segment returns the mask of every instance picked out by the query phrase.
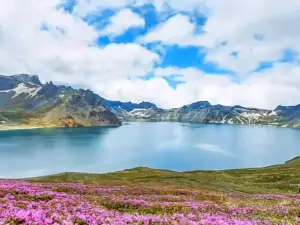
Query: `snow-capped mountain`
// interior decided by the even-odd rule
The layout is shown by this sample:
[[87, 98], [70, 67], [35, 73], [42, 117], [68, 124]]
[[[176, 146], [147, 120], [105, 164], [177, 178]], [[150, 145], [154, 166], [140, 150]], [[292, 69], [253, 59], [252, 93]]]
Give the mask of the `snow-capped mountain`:
[[253, 108], [248, 108], [240, 106], [234, 106], [212, 105], [206, 101], [200, 101], [179, 108], [171, 109], [162, 109], [153, 104], [150, 108], [143, 105], [134, 104], [135, 107], [128, 109], [126, 103], [122, 103], [126, 105], [125, 106], [118, 104], [114, 105], [110, 100], [108, 105], [106, 100], [104, 104], [114, 112], [121, 120], [128, 121], [172, 121], [177, 122], [200, 123], [236, 124], [247, 124], [270, 125], [285, 127], [300, 127], [300, 106], [280, 107], [280, 106], [273, 110], [269, 110]]

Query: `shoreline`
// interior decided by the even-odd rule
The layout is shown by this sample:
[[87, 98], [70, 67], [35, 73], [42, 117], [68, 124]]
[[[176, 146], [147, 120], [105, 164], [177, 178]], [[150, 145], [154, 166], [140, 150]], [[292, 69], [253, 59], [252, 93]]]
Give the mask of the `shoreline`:
[[[151, 123], [168, 122], [172, 123], [176, 122], [182, 124], [189, 124], [208, 125], [238, 125], [249, 126], [266, 127], [285, 128], [295, 129], [299, 129], [300, 128], [296, 128], [284, 126], [278, 126], [270, 124], [248, 124], [230, 123], [226, 124], [222, 123], [210, 123], [192, 122], [188, 122], [168, 121], [149, 121], [138, 120], [134, 121], [123, 121], [121, 125], [116, 125], [112, 124], [110, 125], [90, 126], [87, 127], [119, 127], [123, 125], [127, 125], [127, 123], [137, 122], [142, 123], [147, 123], [147, 122]], [[53, 128], [65, 128], [67, 127], [61, 126], [36, 126], [16, 125], [8, 125], [0, 124], [0, 131], [5, 131], [24, 130], [44, 129]], [[76, 127], [70, 127], [73, 128], [78, 128]]]
[[[27, 130], [44, 129], [62, 128], [79, 128], [81, 127], [74, 127], [56, 126], [32, 126], [12, 125], [0, 125], [0, 131], [10, 131], [23, 130]], [[118, 127], [122, 125], [115, 125], [111, 124], [111, 125], [92, 126], [88, 126], [91, 127]], [[83, 127], [81, 128], [86, 128], [87, 127]]]
[[0, 131], [6, 131], [21, 130], [28, 130], [39, 129], [48, 128], [52, 128], [50, 127], [45, 127], [29, 126], [4, 126], [0, 125]]

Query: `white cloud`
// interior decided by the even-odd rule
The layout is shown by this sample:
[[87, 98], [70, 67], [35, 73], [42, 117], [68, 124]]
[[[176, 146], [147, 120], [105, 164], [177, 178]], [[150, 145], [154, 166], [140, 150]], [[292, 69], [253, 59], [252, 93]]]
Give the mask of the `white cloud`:
[[[181, 2], [177, 0], [170, 0], [168, 1], [160, 0], [160, 5], [163, 2], [176, 10], [187, 11], [197, 10], [207, 16], [207, 21], [201, 29], [203, 32], [202, 36], [194, 31], [197, 25], [190, 20], [185, 16], [178, 14], [162, 24], [158, 25], [157, 28], [151, 31], [142, 39], [148, 42], [160, 41], [168, 44], [203, 46], [207, 49], [206, 60], [215, 62], [221, 67], [233, 70], [237, 72], [241, 75], [245, 75], [259, 66], [260, 62], [265, 61], [275, 61], [280, 59], [284, 50], [288, 48], [300, 52], [300, 45], [299, 41], [300, 31], [298, 27], [300, 19], [300, 2], [297, 0], [289, 0], [285, 1], [275, 0], [246, 0], [242, 3], [238, 0], [230, 0], [226, 1], [218, 0], [205, 1], [199, 0], [192, 0]], [[239, 52], [238, 58], [232, 57], [231, 53], [235, 51]], [[255, 35], [262, 35], [263, 40], [259, 41], [254, 38]], [[227, 45], [219, 45], [226, 40]]]
[[136, 13], [132, 12], [132, 10], [128, 9], [124, 9], [120, 11], [117, 14], [110, 18], [110, 24], [102, 30], [100, 32], [101, 35], [104, 36], [108, 35], [112, 36], [116, 36], [121, 34], [131, 28], [144, 27], [145, 23], [144, 18], [143, 18]]
[[181, 45], [190, 45], [193, 37], [196, 26], [192, 24], [188, 16], [183, 15], [181, 14], [177, 14], [169, 19], [165, 22], [161, 24], [153, 30], [140, 39], [141, 41], [146, 42], [161, 42], [165, 44], [174, 45], [174, 44]]
[[[58, 1], [49, 0], [41, 2], [37, 0], [32, 0], [24, 2], [19, 0], [6, 1], [0, 0], [0, 31], [1, 35], [0, 42], [0, 58], [1, 62], [0, 69], [0, 73], [4, 74], [23, 73], [28, 73], [39, 74], [44, 81], [49, 80], [71, 84], [83, 85], [89, 87], [96, 82], [107, 82], [113, 80], [131, 77], [141, 76], [152, 70], [153, 64], [159, 60], [158, 55], [137, 44], [132, 43], [126, 44], [109, 44], [103, 48], [93, 45], [94, 41], [98, 36], [98, 31], [93, 28], [77, 17], [67, 13], [62, 10], [57, 10]], [[40, 30], [42, 25], [49, 30]]]
[[[214, 104], [241, 105], [273, 109], [278, 105], [294, 105], [299, 103], [300, 95], [300, 66], [292, 63], [275, 63], [274, 68], [255, 73], [248, 72], [256, 67], [258, 63], [264, 60], [277, 60], [284, 48], [290, 47], [296, 51], [300, 51], [299, 36], [299, 30], [296, 26], [299, 20], [298, 10], [300, 2], [292, 0], [285, 1], [285, 4], [268, 0], [238, 1], [231, 0], [227, 3], [215, 0], [206, 1], [204, 9], [199, 3], [203, 1], [189, 1], [185, 3], [208, 14], [207, 24], [203, 27], [205, 34], [201, 35], [196, 32], [199, 28], [188, 16], [181, 14], [176, 15], [150, 32], [144, 37], [148, 41], [159, 41], [170, 44], [206, 46], [208, 51], [207, 60], [217, 62], [220, 66], [235, 70], [241, 75], [239, 84], [235, 82], [230, 75], [208, 74], [193, 67], [181, 69], [174, 67], [154, 69], [155, 78], [148, 81], [136, 78], [152, 71], [155, 65], [160, 62], [159, 55], [136, 43], [122, 44], [110, 44], [104, 47], [95, 46], [94, 42], [98, 37], [99, 31], [82, 20], [77, 13], [70, 14], [56, 7], [62, 2], [58, 0], [29, 0], [25, 2], [20, 0], [0, 0], [0, 74], [28, 73], [39, 74], [44, 82], [51, 80], [57, 83], [83, 86], [94, 90], [105, 98], [126, 101], [151, 101], [165, 108], [180, 106], [201, 100], [208, 100]], [[98, 1], [97, 6], [93, 5], [97, 1], [92, 1], [80, 10], [86, 13], [103, 8], [114, 8], [120, 10], [128, 5], [130, 1]], [[188, 10], [181, 1], [165, 1], [155, 0], [154, 4], [161, 10], [167, 5], [177, 10]], [[182, 75], [177, 78], [186, 82], [173, 90], [162, 77], [170, 75]], [[113, 21], [106, 29], [111, 28], [110, 34], [122, 33], [129, 28], [123, 23], [118, 23]], [[264, 34], [263, 42], [253, 39], [253, 34]], [[240, 53], [238, 59], [229, 56], [232, 50]], [[228, 45], [221, 47], [218, 43], [228, 40]], [[81, 0], [76, 8], [79, 13], [79, 6], [88, 2]], [[44, 26], [44, 30], [39, 29]], [[163, 52], [169, 50], [165, 48]]]
[[156, 8], [159, 11], [167, 10], [168, 8], [172, 8], [173, 10], [180, 11], [194, 11], [195, 9], [202, 12], [202, 11], [206, 11], [206, 0], [188, 0], [184, 1], [180, 0], [152, 0], [148, 1], [151, 2]]
[[[207, 59], [216, 62], [222, 67], [229, 68], [241, 73], [246, 73], [258, 66], [261, 61], [266, 61], [279, 60], [283, 49], [290, 48], [300, 52], [300, 45], [298, 41], [300, 35], [300, 31], [297, 27], [300, 20], [299, 9], [300, 11], [300, 2], [296, 0], [281, 1], [267, 0], [243, 1], [242, 5], [240, 1], [234, 0], [224, 2], [215, 0], [210, 3], [211, 14], [204, 28], [206, 34], [204, 37], [206, 44], [210, 49]], [[224, 40], [228, 41], [228, 45], [220, 48], [215, 43]], [[229, 56], [232, 51], [238, 51], [240, 56], [236, 59]], [[263, 35], [263, 41], [258, 41], [252, 37], [257, 34]]]
[[108, 8], [116, 9], [124, 7], [134, 2], [134, 0], [77, 0], [77, 3], [74, 8], [74, 13], [79, 15], [84, 16], [88, 14], [98, 12]]
[[134, 6], [138, 7], [146, 4], [150, 4], [154, 5], [157, 10], [161, 12], [167, 10], [171, 8], [178, 11], [193, 11], [195, 8], [199, 10], [205, 10], [205, 0], [188, 0], [184, 1], [180, 0], [77, 0], [77, 4], [75, 8], [75, 13], [82, 15], [86, 15], [92, 13], [98, 12], [102, 10], [110, 8], [111, 9], [117, 9], [130, 6]]
[[[287, 105], [294, 105], [299, 104], [300, 94], [300, 78], [299, 73], [300, 69], [300, 65], [288, 64], [276, 64], [273, 69], [254, 73], [245, 78], [239, 83], [237, 83], [229, 76], [214, 74], [206, 74], [195, 68], [189, 68], [181, 69], [173, 67], [163, 68], [159, 68], [154, 72], [158, 77], [175, 74], [183, 75], [185, 83], [178, 86], [176, 90], [173, 90], [171, 101], [164, 101], [173, 106], [178, 106], [201, 100], [207, 100], [214, 104], [235, 105], [242, 105], [250, 107], [255, 107], [273, 109], [280, 104]], [[163, 92], [169, 93], [169, 89]], [[164, 100], [160, 99], [161, 102]]]

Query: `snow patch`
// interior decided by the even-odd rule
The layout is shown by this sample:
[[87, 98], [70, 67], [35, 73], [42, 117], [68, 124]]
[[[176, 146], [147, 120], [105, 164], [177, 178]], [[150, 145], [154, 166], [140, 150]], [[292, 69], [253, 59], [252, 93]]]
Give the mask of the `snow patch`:
[[150, 117], [152, 116], [147, 113], [147, 109], [134, 109], [133, 111], [129, 112], [129, 115], [133, 116], [142, 117]]
[[227, 115], [225, 115], [222, 120], [221, 123], [223, 124], [227, 123], [226, 122]]
[[3, 92], [7, 93], [11, 92], [15, 92], [14, 96], [11, 98], [14, 98], [23, 93], [28, 94], [30, 94], [26, 97], [28, 98], [29, 97], [34, 97], [38, 92], [41, 88], [42, 87], [31, 87], [25, 86], [27, 85], [23, 83], [19, 83], [17, 87], [13, 89], [0, 91], [0, 92], [4, 93]]
[[259, 119], [262, 115], [258, 113], [246, 112], [242, 113], [240, 115], [247, 118], [255, 119]]
[[11, 98], [14, 98], [23, 93], [30, 94], [32, 95], [36, 90], [37, 92], [37, 88], [35, 87], [31, 88], [27, 86], [23, 83], [19, 84], [16, 88], [8, 90], [2, 91], [0, 91], [1, 92], [5, 92], [7, 93], [12, 91], [15, 92], [14, 96]]
[[29, 97], [33, 97], [36, 96], [41, 89], [43, 87], [39, 87], [37, 88], [29, 94], [27, 98]]
[[239, 116], [235, 117], [240, 121], [241, 124], [245, 124], [244, 123]]
[[234, 124], [233, 119], [230, 119], [228, 122], [228, 124]]
[[36, 90], [36, 88], [30, 88], [25, 85], [25, 84], [22, 83], [20, 84], [14, 89], [12, 89], [15, 93], [13, 97], [11, 98], [14, 98], [23, 93], [29, 94]]
[[7, 93], [13, 91], [13, 89], [9, 89], [11, 90], [1, 90], [0, 93]]
[[277, 116], [277, 112], [276, 111], [272, 111], [269, 115], [270, 116]]
[[133, 113], [143, 111], [147, 111], [147, 109], [135, 109], [130, 112]]

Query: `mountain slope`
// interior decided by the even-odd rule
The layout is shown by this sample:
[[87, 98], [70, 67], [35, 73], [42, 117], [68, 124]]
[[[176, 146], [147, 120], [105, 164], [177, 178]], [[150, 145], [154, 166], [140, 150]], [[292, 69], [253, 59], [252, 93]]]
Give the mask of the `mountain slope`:
[[103, 104], [104, 99], [89, 90], [75, 89], [65, 86], [58, 86], [50, 82], [43, 85], [39, 80], [37, 76], [23, 75], [5, 76], [0, 76], [0, 123], [14, 125], [20, 124], [26, 126], [64, 126], [68, 127], [85, 126], [119, 125], [121, 124], [120, 120], [108, 109]]
[[294, 158], [285, 162], [286, 165], [300, 165], [300, 156], [298, 156]]

